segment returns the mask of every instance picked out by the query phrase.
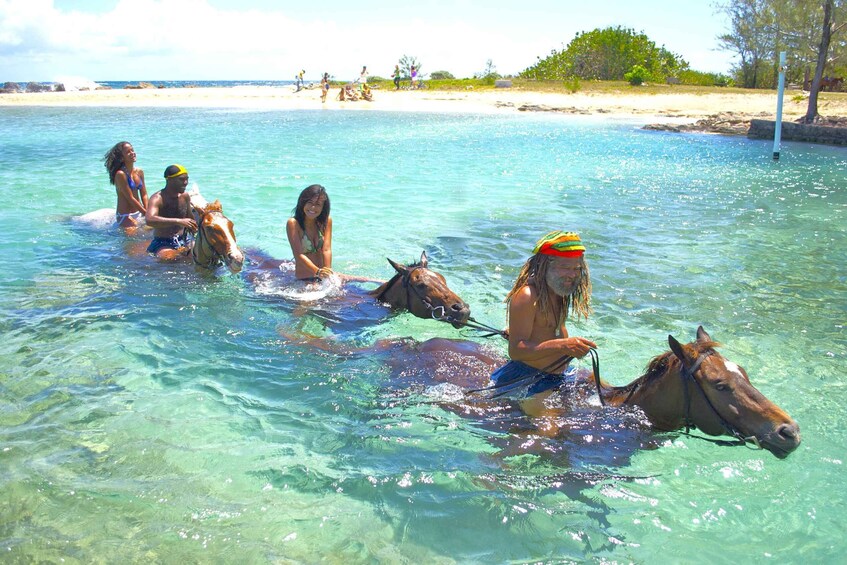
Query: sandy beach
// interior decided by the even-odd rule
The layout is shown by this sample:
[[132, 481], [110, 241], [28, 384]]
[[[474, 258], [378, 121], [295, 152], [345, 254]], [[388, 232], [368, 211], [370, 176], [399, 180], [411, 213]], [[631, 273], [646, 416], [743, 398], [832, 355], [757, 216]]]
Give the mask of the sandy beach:
[[[456, 112], [505, 113], [525, 110], [548, 111], [578, 115], [592, 115], [649, 122], [689, 122], [724, 112], [746, 119], [756, 117], [773, 118], [776, 110], [776, 93], [769, 91], [710, 93], [692, 92], [644, 93], [620, 91], [609, 93], [576, 92], [572, 94], [539, 92], [520, 89], [503, 89], [471, 91], [409, 91], [375, 90], [375, 101], [338, 102], [335, 98], [339, 89], [331, 89], [325, 104], [321, 104], [317, 87], [296, 92], [291, 87], [239, 86], [224, 88], [182, 88], [106, 90], [4, 94], [0, 95], [0, 106], [97, 106], [120, 107], [224, 107], [280, 109], [371, 110], [421, 112]], [[847, 95], [839, 93], [820, 93], [819, 114], [826, 116], [847, 116]], [[784, 120], [794, 120], [806, 113], [807, 99], [799, 91], [786, 91], [784, 99]]]

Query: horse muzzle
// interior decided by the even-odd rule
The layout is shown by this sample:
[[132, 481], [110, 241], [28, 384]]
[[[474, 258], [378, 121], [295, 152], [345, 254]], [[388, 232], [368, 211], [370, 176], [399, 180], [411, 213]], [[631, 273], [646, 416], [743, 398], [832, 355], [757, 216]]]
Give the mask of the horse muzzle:
[[224, 257], [224, 262], [225, 264], [232, 274], [237, 274], [242, 270], [244, 261], [244, 256], [240, 249], [236, 248], [234, 252], [226, 254]]
[[761, 447], [769, 451], [778, 458], [783, 459], [792, 453], [801, 444], [801, 436], [799, 426], [796, 422], [792, 421], [778, 426], [772, 431], [758, 438], [759, 443]]
[[457, 329], [464, 327], [470, 316], [470, 308], [464, 301], [459, 303], [455, 303], [449, 308], [448, 313], [449, 320], [453, 327]]

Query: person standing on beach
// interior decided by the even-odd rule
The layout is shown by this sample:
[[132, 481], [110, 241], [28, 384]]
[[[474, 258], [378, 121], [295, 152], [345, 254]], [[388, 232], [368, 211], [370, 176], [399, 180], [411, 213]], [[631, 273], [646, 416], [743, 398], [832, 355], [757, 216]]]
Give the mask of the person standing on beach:
[[295, 92], [299, 92], [302, 88], [303, 87], [305, 70], [301, 70], [295, 78], [296, 90]]
[[133, 228], [137, 227], [148, 206], [148, 199], [143, 170], [135, 167], [136, 155], [133, 147], [129, 142], [121, 141], [113, 146], [104, 156], [104, 163], [109, 175], [110, 184], [114, 185], [117, 193], [117, 202], [115, 218], [117, 226], [124, 228]]
[[368, 73], [367, 71], [367, 67], [363, 65], [359, 78], [357, 79], [358, 87], [360, 92], [362, 91], [363, 87], [367, 82]]
[[414, 89], [417, 76], [417, 71], [415, 65], [410, 66], [410, 86], [413, 90]]
[[300, 194], [292, 216], [287, 222], [286, 229], [288, 240], [295, 260], [295, 275], [298, 279], [311, 282], [319, 281], [332, 275], [332, 219], [330, 215], [330, 200], [324, 187], [317, 184], [306, 187]]
[[321, 99], [322, 103], [325, 103], [328, 92], [330, 87], [329, 82], [329, 77], [328, 73], [324, 73], [321, 80], [320, 84], [321, 88]]
[[399, 63], [395, 67], [394, 71], [391, 76], [393, 77], [393, 81], [395, 85], [395, 90], [399, 90], [400, 88], [401, 72], [399, 67]]
[[165, 187], [151, 197], [147, 208], [146, 217], [147, 224], [154, 228], [154, 237], [146, 251], [163, 260], [172, 260], [189, 253], [193, 244], [192, 234], [197, 232], [198, 227], [193, 215], [190, 198], [186, 191], [189, 179], [188, 172], [182, 165], [174, 164], [167, 167], [164, 172], [166, 183]]
[[[588, 266], [584, 258], [585, 248], [577, 234], [572, 232], [554, 231], [539, 240], [533, 250], [533, 255], [526, 261], [505, 300], [508, 305], [508, 350], [510, 361], [490, 376], [494, 387], [503, 387], [527, 379], [532, 381], [519, 396], [522, 409], [529, 415], [535, 417], [551, 417], [554, 413], [544, 402], [575, 369], [567, 370], [572, 358], [582, 358], [597, 345], [584, 337], [570, 336], [565, 324], [569, 311], [577, 317], [587, 318], [591, 312], [591, 284]], [[547, 418], [547, 428], [554, 428], [551, 418]]]

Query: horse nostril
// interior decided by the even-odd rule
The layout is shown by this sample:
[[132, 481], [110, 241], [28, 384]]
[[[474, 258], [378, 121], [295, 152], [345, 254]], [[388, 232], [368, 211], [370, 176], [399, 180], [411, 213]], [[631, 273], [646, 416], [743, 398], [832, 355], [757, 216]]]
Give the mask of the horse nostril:
[[455, 303], [451, 306], [451, 310], [458, 312], [463, 310], [465, 308], [462, 304], [456, 303]]
[[793, 424], [783, 424], [777, 428], [777, 432], [781, 438], [790, 441], [796, 441], [799, 436], [799, 428], [796, 424], [792, 423]]

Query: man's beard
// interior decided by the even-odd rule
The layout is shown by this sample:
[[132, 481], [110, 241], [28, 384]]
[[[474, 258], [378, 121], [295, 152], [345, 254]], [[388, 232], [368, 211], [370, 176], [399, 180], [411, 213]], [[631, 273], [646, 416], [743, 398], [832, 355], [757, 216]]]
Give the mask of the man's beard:
[[549, 270], [546, 275], [546, 283], [555, 294], [563, 298], [570, 296], [576, 289], [578, 281], [576, 279], [568, 281], [553, 276]]

